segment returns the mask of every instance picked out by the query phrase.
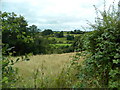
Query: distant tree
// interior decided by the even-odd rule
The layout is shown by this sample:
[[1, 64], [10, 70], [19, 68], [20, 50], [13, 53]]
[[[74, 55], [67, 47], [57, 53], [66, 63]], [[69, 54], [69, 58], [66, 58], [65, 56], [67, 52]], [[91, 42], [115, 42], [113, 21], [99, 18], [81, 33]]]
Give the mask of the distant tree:
[[50, 29], [45, 29], [42, 33], [43, 36], [53, 34], [53, 31]]
[[54, 35], [55, 37], [59, 38], [59, 32], [55, 32]]
[[33, 26], [29, 26], [29, 31], [33, 33], [39, 32], [41, 30], [39, 29], [38, 29], [36, 25], [31, 25]]
[[71, 31], [70, 34], [82, 34], [86, 32], [79, 30], [73, 30], [75, 31]]
[[51, 44], [53, 44], [57, 43], [57, 40], [55, 38], [53, 38], [47, 41]]
[[55, 37], [59, 38], [64, 37], [64, 34], [62, 30], [61, 32], [57, 32], [55, 33]]
[[67, 32], [67, 34], [70, 34], [70, 32]]
[[31, 25], [33, 26], [29, 26], [28, 29], [31, 36], [35, 37], [36, 33], [39, 33], [40, 32], [40, 28], [39, 30], [36, 25]]
[[77, 30], [74, 30], [74, 34], [78, 33], [77, 32]]
[[67, 40], [73, 40], [74, 38], [74, 36], [72, 35], [68, 35], [66, 36]]
[[74, 34], [74, 32], [72, 31], [70, 31], [70, 34]]
[[85, 31], [77, 30], [76, 29], [76, 34], [83, 34], [84, 32]]
[[59, 37], [64, 37], [64, 34], [62, 30], [59, 34]]

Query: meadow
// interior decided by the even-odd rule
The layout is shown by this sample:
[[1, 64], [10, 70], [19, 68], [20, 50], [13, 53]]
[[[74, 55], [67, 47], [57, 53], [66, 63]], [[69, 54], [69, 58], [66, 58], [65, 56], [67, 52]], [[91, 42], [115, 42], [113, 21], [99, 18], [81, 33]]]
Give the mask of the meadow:
[[67, 46], [71, 46], [73, 44], [49, 44], [52, 46], [56, 47]]
[[[20, 61], [15, 64], [14, 63], [14, 68], [18, 68], [19, 70], [18, 74], [21, 79], [17, 84], [16, 86], [21, 87], [25, 87], [23, 88], [28, 87], [26, 88], [31, 87], [29, 88], [40, 87], [38, 88], [45, 87], [49, 88], [52, 87], [58, 87], [57, 84], [58, 81], [57, 80], [59, 77], [62, 71], [62, 70], [67, 69], [67, 68], [70, 64], [71, 60], [72, 60], [76, 53], [74, 52], [75, 53], [70, 53], [58, 54], [54, 54], [38, 55], [30, 56], [30, 61]], [[34, 80], [37, 79], [36, 84], [35, 84]], [[19, 57], [14, 57], [14, 59], [18, 58]], [[59, 82], [62, 83], [62, 81]], [[42, 84], [44, 85], [41, 85]]]
[[[67, 32], [59, 31], [61, 32], [56, 32], [49, 29], [45, 29], [44, 31], [40, 32], [36, 25], [34, 25], [27, 27], [27, 21], [22, 16], [18, 17], [15, 13], [11, 13], [3, 12], [2, 15], [2, 20], [3, 24], [2, 31], [2, 60], [0, 63], [2, 63], [2, 88], [106, 88], [104, 89], [111, 88], [120, 88], [120, 50], [120, 23], [117, 11], [115, 10], [114, 6], [110, 6], [109, 10], [104, 10], [104, 12], [100, 11], [94, 6], [97, 13], [97, 16], [95, 19], [95, 24], [89, 23], [90, 28], [91, 27], [92, 31], [87, 31], [89, 32], [77, 30]], [[101, 16], [98, 17], [99, 13]]]

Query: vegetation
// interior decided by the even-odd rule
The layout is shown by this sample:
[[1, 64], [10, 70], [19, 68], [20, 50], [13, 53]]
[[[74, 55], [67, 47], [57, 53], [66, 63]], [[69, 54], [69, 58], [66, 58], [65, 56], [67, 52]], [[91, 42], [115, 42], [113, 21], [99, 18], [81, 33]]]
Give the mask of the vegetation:
[[53, 34], [53, 31], [51, 29], [47, 29], [43, 31], [42, 34], [44, 36]]
[[[29, 88], [87, 88], [120, 88], [120, 51], [120, 22], [118, 19], [118, 14], [114, 7], [115, 6], [111, 6], [108, 11], [104, 9], [104, 12], [100, 11], [94, 6], [97, 14], [97, 18], [95, 19], [95, 23], [94, 25], [90, 23], [89, 25], [92, 27], [93, 31], [89, 32], [84, 32], [79, 30], [75, 30], [72, 32], [57, 32], [47, 29], [41, 32], [38, 28], [34, 25], [28, 27], [26, 20], [22, 16], [18, 16], [14, 13], [9, 13], [3, 12], [1, 20], [3, 24], [2, 29], [3, 34], [2, 36], [3, 40], [2, 43], [3, 47], [2, 52], [3, 55], [2, 60], [2, 75], [3, 73], [2, 82], [2, 88], [14, 88], [18, 87]], [[75, 55], [67, 52], [75, 52], [79, 52]], [[31, 54], [41, 54], [34, 56], [28, 56]], [[63, 54], [55, 54], [56, 53], [65, 53]], [[52, 54], [54, 55], [44, 55], [46, 54]], [[19, 68], [17, 71], [16, 67]], [[64, 63], [66, 65], [63, 67]], [[31, 59], [29, 62], [29, 58]], [[80, 34], [77, 36], [75, 35]], [[22, 76], [23, 73], [23, 78]]]
[[69, 32], [69, 34], [82, 34], [86, 32], [84, 31], [78, 30], [74, 30], [74, 31]]
[[47, 49], [47, 40], [46, 40], [40, 36], [39, 35], [39, 29], [37, 29], [37, 26], [33, 25], [29, 27], [26, 26], [28, 25], [26, 21], [23, 16], [18, 16], [14, 13], [8, 13], [4, 12], [3, 14], [2, 12], [2, 19], [1, 17], [2, 25], [2, 39], [3, 47], [5, 46], [3, 45], [8, 45], [8, 48], [14, 48], [9, 51], [13, 53], [13, 51], [16, 52], [12, 55], [25, 55], [25, 53], [32, 53], [34, 54], [45, 53]]
[[[18, 73], [20, 77], [21, 75], [21, 80], [20, 82], [16, 82], [16, 85], [19, 89], [19, 87], [30, 88], [43, 88], [41, 87], [46, 88], [46, 87], [51, 88], [57, 88], [57, 86], [60, 86], [55, 82], [59, 82], [59, 77], [58, 77], [61, 72], [63, 69], [64, 68], [65, 70], [65, 65], [66, 67], [67, 63], [69, 63], [72, 58], [70, 58], [76, 54], [74, 53], [66, 53], [62, 54], [58, 54], [44, 55], [35, 55], [30, 57], [30, 61], [26, 62], [27, 61], [21, 61], [23, 62], [20, 61], [14, 65], [14, 67], [19, 68], [19, 72]], [[12, 59], [14, 59], [14, 60], [18, 58], [18, 57]], [[36, 80], [34, 84], [34, 82], [35, 78]], [[60, 84], [62, 82], [61, 80]]]
[[120, 60], [120, 47], [119, 49], [120, 43], [119, 44], [120, 36], [120, 21], [118, 21], [118, 16], [115, 10], [114, 11], [114, 7], [112, 7], [112, 11], [108, 10], [109, 11], [104, 10], [104, 12], [98, 11], [96, 7], [94, 8], [101, 14], [102, 18], [97, 17], [95, 25], [90, 24], [90, 25], [94, 30], [95, 31], [85, 34], [85, 35], [83, 43], [84, 43], [83, 46], [86, 50], [86, 55], [89, 55], [85, 60], [83, 64], [84, 65], [78, 66], [80, 67], [79, 71], [79, 75], [78, 75], [80, 82], [76, 84], [78, 88], [79, 87], [94, 87], [103, 88], [101, 87], [108, 88], [116, 88], [120, 87], [119, 83], [120, 81]]
[[[67, 34], [65, 38], [64, 36], [64, 32], [63, 31], [59, 32], [54, 32], [50, 29], [45, 29], [44, 31], [40, 32], [40, 28], [39, 30], [36, 25], [33, 25], [28, 27], [28, 25], [26, 21], [23, 16], [18, 16], [14, 13], [10, 13], [4, 12], [2, 13], [2, 17], [1, 19], [3, 24], [2, 25], [2, 32], [3, 36], [2, 34], [3, 41], [2, 39], [3, 47], [5, 46], [3, 45], [8, 45], [8, 48], [12, 48], [10, 47], [14, 48], [9, 51], [10, 52], [14, 53], [15, 54], [11, 54], [15, 56], [20, 55], [24, 55], [29, 53], [33, 53], [34, 55], [37, 54], [41, 54], [54, 53], [50, 50], [53, 50], [57, 53], [60, 53], [56, 51], [58, 51], [59, 50], [54, 50], [55, 49], [49, 44], [69, 44], [75, 41], [72, 40], [74, 40], [74, 36], [68, 35]], [[67, 52], [63, 50], [61, 52], [62, 53]], [[68, 49], [67, 51], [70, 52], [72, 52]], [[7, 53], [6, 53], [7, 55], [9, 54]], [[63, 48], [59, 48], [61, 49]], [[49, 39], [50, 38], [52, 39]], [[64, 39], [66, 40], [63, 40]], [[67, 50], [67, 47], [66, 48]]]
[[55, 35], [54, 36], [58, 38], [64, 37], [64, 35], [63, 31], [59, 32], [55, 32]]

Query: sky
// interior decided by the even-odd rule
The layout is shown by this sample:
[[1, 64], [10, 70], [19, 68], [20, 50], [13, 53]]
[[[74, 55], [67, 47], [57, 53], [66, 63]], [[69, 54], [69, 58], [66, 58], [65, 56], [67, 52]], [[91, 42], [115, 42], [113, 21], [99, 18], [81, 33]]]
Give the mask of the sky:
[[[17, 15], [21, 15], [24, 16], [29, 25], [36, 25], [39, 29], [43, 30], [46, 29], [51, 29], [54, 31], [69, 31], [77, 29], [84, 30], [82, 27], [86, 28], [90, 26], [87, 24], [87, 20], [91, 22], [91, 23], [95, 23], [94, 22], [96, 15], [95, 8], [92, 6], [95, 5], [98, 9], [103, 10], [104, 4], [104, 0], [0, 0], [0, 7], [1, 11], [6, 12], [13, 12], [17, 14]], [[111, 5], [114, 0], [106, 0], [106, 8], [109, 8], [107, 7]], [[119, 0], [115, 0], [116, 7]], [[2, 9], [1, 7], [2, 5]]]

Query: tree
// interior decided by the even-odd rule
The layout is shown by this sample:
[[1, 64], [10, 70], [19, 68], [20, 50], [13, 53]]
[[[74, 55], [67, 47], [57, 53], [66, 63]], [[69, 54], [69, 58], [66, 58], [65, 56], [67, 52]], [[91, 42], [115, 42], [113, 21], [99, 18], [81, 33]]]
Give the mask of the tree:
[[38, 29], [36, 25], [31, 25], [33, 26], [29, 26], [29, 28], [28, 28], [30, 33], [33, 34], [37, 33], [41, 30], [39, 29]]
[[10, 46], [8, 47], [13, 47], [14, 45], [14, 49], [16, 52], [20, 52], [21, 50], [25, 50], [25, 47], [23, 47], [23, 44], [28, 41], [27, 34], [28, 36], [29, 31], [27, 29], [28, 24], [27, 23], [23, 16], [19, 16], [19, 17], [13, 12], [11, 13], [3, 12], [1, 16], [3, 17], [1, 17], [2, 25], [2, 42], [3, 44], [7, 44]]
[[27, 53], [31, 53], [36, 54], [45, 53], [47, 45], [49, 44], [45, 43], [48, 41], [44, 39], [42, 39], [42, 35], [41, 37], [38, 31], [40, 31], [38, 30], [36, 25], [33, 25], [29, 27], [27, 27], [28, 25], [26, 21], [23, 16], [18, 16], [14, 13], [9, 13], [5, 12], [3, 13], [2, 14], [2, 19], [1, 17], [2, 23], [2, 35], [3, 33], [2, 38], [3, 38], [2, 43], [4, 44], [3, 47], [4, 47], [7, 43], [9, 47], [8, 48], [14, 47], [10, 52], [16, 51], [14, 52], [17, 52], [13, 55], [23, 55]]
[[59, 33], [59, 37], [64, 37], [63, 31], [62, 31]]
[[73, 40], [74, 38], [74, 36], [72, 35], [67, 35], [66, 38], [67, 36], [67, 40]]
[[55, 37], [59, 38], [64, 37], [63, 31], [59, 32], [57, 32], [55, 33]]
[[45, 29], [42, 33], [43, 36], [49, 35], [54, 33], [53, 32], [51, 29]]

